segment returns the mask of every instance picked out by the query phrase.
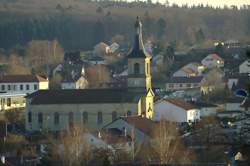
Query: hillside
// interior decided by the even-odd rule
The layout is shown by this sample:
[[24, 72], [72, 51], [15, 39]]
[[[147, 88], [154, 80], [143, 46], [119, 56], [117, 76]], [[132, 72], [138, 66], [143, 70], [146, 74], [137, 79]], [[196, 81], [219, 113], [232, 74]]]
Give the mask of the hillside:
[[92, 49], [95, 44], [101, 41], [110, 42], [112, 38], [120, 34], [125, 42], [130, 41], [133, 34], [132, 25], [136, 16], [140, 16], [144, 24], [144, 34], [146, 39], [157, 40], [165, 42], [178, 41], [176, 42], [189, 46], [209, 40], [220, 40], [235, 39], [248, 41], [250, 37], [250, 8], [245, 8], [240, 10], [234, 9], [215, 9], [208, 6], [206, 7], [201, 6], [197, 7], [189, 8], [185, 6], [181, 7], [174, 6], [170, 7], [166, 7], [161, 5], [143, 3], [139, 2], [128, 3], [124, 2], [90, 2], [82, 0], [0, 0], [0, 48], [9, 49], [17, 46], [24, 45], [28, 42], [35, 39], [40, 40], [47, 39], [49, 40], [58, 39], [65, 50], [78, 50], [76, 49], [88, 50]]

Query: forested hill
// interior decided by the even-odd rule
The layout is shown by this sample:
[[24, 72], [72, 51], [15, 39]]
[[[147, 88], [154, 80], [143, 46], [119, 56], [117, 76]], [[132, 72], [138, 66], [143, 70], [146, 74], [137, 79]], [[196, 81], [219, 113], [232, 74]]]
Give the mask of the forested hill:
[[32, 40], [57, 39], [65, 50], [74, 50], [78, 49], [87, 50], [92, 49], [95, 44], [102, 41], [109, 42], [113, 39], [118, 39], [124, 41], [130, 41], [133, 34], [133, 24], [137, 15], [140, 16], [144, 24], [144, 35], [152, 40], [169, 41], [173, 41], [182, 42], [187, 45], [191, 45], [205, 40], [220, 39], [218, 40], [236, 39], [245, 41], [250, 39], [250, 7], [246, 6], [240, 10], [234, 8], [214, 9], [208, 6], [202, 6], [189, 8], [185, 6], [180, 7], [176, 6], [166, 7], [163, 5], [139, 2], [128, 3], [124, 2], [112, 2], [108, 1], [96, 2], [91, 2], [84, 0], [0, 0], [0, 48], [9, 49], [18, 46], [22, 46]]

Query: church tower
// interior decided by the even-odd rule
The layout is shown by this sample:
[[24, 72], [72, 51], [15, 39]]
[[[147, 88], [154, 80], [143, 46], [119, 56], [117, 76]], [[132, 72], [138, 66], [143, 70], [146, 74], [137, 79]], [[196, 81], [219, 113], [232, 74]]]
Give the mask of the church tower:
[[153, 115], [153, 104], [154, 94], [152, 90], [151, 80], [151, 76], [150, 67], [151, 57], [146, 51], [143, 44], [142, 33], [142, 24], [138, 16], [137, 19], [135, 23], [135, 37], [133, 46], [131, 50], [128, 55], [128, 73], [127, 84], [128, 88], [131, 93], [133, 92], [141, 94], [141, 96], [140, 100], [138, 104], [138, 115], [145, 117], [149, 119], [152, 119]]
[[135, 89], [147, 91], [152, 88], [151, 85], [151, 77], [150, 66], [151, 56], [146, 52], [143, 44], [142, 35], [142, 24], [138, 16], [135, 25], [135, 35], [134, 44], [132, 48], [132, 49], [128, 55], [128, 78], [127, 85], [128, 83], [128, 88], [133, 88]]

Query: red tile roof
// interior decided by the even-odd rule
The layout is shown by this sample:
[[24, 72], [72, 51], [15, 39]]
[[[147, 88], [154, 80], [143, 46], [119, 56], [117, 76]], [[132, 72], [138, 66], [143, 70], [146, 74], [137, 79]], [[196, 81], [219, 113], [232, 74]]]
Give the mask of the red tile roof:
[[4, 76], [0, 76], [0, 83], [14, 83], [29, 82], [45, 82], [49, 81], [45, 78], [41, 76], [37, 75], [2, 75]]
[[140, 130], [144, 133], [148, 135], [148, 136], [152, 136], [153, 134], [153, 129], [156, 125], [156, 123], [149, 119], [138, 116], [133, 116], [129, 117], [121, 117], [121, 119], [125, 121], [129, 124], [134, 126], [136, 128]]
[[211, 54], [207, 55], [214, 59], [217, 60], [223, 61], [223, 59], [219, 56], [216, 54]]
[[181, 99], [173, 98], [175, 99], [171, 98], [168, 98], [166, 99], [159, 100], [155, 103], [158, 103], [162, 101], [165, 101], [175, 105], [182, 108], [186, 110], [194, 109], [198, 109], [197, 108], [196, 106]]

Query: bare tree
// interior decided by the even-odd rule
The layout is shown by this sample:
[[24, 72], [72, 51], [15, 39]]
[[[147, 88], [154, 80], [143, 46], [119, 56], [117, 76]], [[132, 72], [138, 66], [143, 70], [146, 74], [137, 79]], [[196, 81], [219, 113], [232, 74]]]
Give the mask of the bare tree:
[[176, 163], [183, 163], [183, 162], [187, 163], [191, 161], [194, 156], [192, 152], [185, 147], [183, 143], [179, 134], [179, 131], [175, 123], [166, 121], [161, 121], [156, 127], [154, 131], [154, 137], [152, 141], [152, 146], [157, 154], [158, 154], [160, 163], [164, 164], [169, 163], [175, 162]]
[[90, 161], [91, 157], [91, 147], [84, 136], [85, 133], [86, 135], [86, 130], [83, 128], [79, 127], [76, 127], [72, 128], [59, 139], [58, 140], [52, 139], [51, 143], [52, 149], [52, 153], [55, 159], [57, 159], [63, 163], [63, 165], [68, 166], [80, 166], [85, 165]]
[[101, 65], [93, 65], [95, 66], [91, 66], [86, 69], [86, 72], [87, 78], [89, 82], [89, 86], [92, 88], [96, 88], [101, 87], [99, 86], [103, 83], [109, 82], [111, 78], [110, 79], [110, 74], [108, 70], [105, 66]]

